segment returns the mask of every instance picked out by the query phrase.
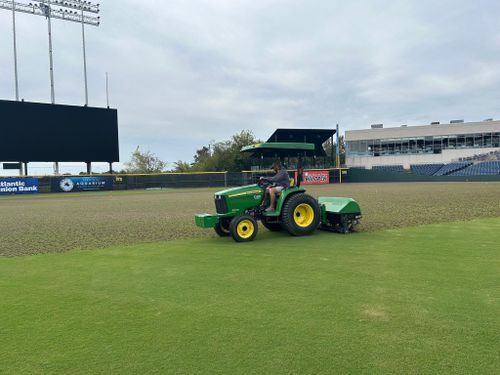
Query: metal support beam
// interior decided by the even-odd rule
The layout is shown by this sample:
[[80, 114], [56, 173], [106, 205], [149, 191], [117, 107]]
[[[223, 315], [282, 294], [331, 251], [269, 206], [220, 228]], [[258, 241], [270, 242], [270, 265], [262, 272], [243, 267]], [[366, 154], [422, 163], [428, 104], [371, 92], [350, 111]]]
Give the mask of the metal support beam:
[[85, 95], [85, 106], [88, 106], [88, 89], [87, 76], [86, 55], [85, 37], [85, 33], [84, 22], [83, 23], [84, 18], [83, 7], [81, 9], [81, 22], [82, 34], [83, 54], [83, 59], [84, 75]]
[[110, 108], [109, 97], [109, 85], [108, 72], [106, 72], [106, 78], [105, 82], [106, 88], [106, 96], [107, 106], [108, 110]]
[[51, 91], [51, 103], [55, 105], [55, 93], [53, 56], [52, 33], [52, 18], [80, 23], [82, 28], [83, 57], [85, 94], [85, 105], [88, 105], [88, 85], [86, 59], [85, 24], [96, 26], [100, 26], [100, 16], [90, 16], [86, 13], [91, 13], [95, 14], [100, 13], [99, 4], [93, 4], [89, 1], [83, 0], [32, 0], [28, 4], [28, 0], [0, 0], [0, 9], [4, 9], [12, 12], [14, 60], [15, 88], [15, 92], [16, 100], [19, 100], [18, 68], [17, 63], [16, 17], [15, 13], [17, 12], [46, 17], [48, 24], [49, 50], [50, 79]]
[[16, 9], [14, 0], [12, 0], [12, 14], [13, 36], [13, 42], [14, 58], [14, 62], [15, 84], [15, 91], [16, 101], [19, 101], [19, 93], [18, 76], [17, 55], [17, 51], [16, 30], [16, 18], [15, 13]]
[[55, 90], [54, 86], [53, 57], [52, 42], [51, 21], [51, 12], [50, 5], [45, 5], [45, 10], [48, 23], [48, 27], [49, 49], [49, 68], [50, 74], [51, 96], [51, 103], [55, 105]]

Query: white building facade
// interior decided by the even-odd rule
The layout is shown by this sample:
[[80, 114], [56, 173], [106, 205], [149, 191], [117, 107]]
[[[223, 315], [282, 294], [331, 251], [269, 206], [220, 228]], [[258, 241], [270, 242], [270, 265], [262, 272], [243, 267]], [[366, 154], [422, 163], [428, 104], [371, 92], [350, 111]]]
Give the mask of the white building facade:
[[404, 169], [409, 169], [411, 164], [431, 164], [456, 162], [461, 158], [488, 153], [492, 151], [500, 151], [500, 121], [485, 121], [481, 122], [438, 124], [419, 126], [407, 126], [346, 131], [345, 135], [346, 149], [346, 167], [363, 167], [369, 169], [375, 166], [394, 165], [403, 165]]

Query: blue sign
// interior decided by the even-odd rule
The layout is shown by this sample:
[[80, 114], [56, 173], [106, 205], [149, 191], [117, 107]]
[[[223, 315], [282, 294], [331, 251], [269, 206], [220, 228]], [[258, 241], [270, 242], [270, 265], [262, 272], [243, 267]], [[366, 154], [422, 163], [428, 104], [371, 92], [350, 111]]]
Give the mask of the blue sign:
[[113, 186], [114, 178], [107, 176], [93, 176], [77, 177], [70, 176], [66, 177], [51, 178], [51, 192], [74, 192], [89, 191], [112, 190]]
[[0, 180], [0, 195], [21, 194], [31, 194], [38, 193], [39, 185], [38, 178], [5, 178]]

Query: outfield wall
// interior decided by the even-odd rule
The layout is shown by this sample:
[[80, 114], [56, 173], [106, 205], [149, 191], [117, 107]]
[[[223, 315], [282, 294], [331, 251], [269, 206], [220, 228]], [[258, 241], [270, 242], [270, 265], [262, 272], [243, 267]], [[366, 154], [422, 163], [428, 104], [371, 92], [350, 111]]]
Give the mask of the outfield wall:
[[[257, 182], [260, 176], [269, 176], [273, 174], [270, 170], [264, 171], [216, 172], [182, 173], [140, 174], [108, 174], [76, 175], [17, 177], [0, 178], [0, 195], [31, 193], [53, 193], [114, 190], [152, 189], [173, 188], [195, 188], [218, 187], [228, 187], [245, 185]], [[314, 184], [335, 183], [339, 182], [339, 173], [346, 173], [346, 170], [327, 169], [325, 170], [306, 170], [308, 183]], [[291, 178], [295, 178], [295, 170], [288, 171]]]
[[[176, 188], [198, 188], [215, 187], [219, 188], [246, 185], [257, 182], [259, 176], [273, 175], [272, 171], [244, 171], [242, 172], [168, 173], [158, 174], [135, 174], [131, 175], [123, 174], [59, 176], [27, 177], [14, 177], [0, 178], [0, 195], [47, 193], [55, 193], [93, 191]], [[500, 181], [500, 175], [486, 176], [426, 176], [403, 172], [390, 172], [374, 170], [370, 170], [351, 168], [353, 169], [306, 170], [308, 184], [314, 184], [360, 182], [424, 182], [455, 181], [459, 182], [468, 181]], [[295, 178], [295, 171], [289, 171], [290, 178]]]

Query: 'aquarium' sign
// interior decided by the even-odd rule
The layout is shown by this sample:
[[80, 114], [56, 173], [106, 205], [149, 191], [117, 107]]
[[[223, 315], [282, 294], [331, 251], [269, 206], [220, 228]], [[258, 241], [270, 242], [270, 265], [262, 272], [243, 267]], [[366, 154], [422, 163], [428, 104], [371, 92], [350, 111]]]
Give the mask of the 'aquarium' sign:
[[21, 194], [29, 194], [38, 193], [39, 184], [37, 178], [26, 178], [20, 179], [22, 178], [16, 179], [11, 178], [7, 179], [0, 179], [0, 195]]
[[51, 178], [51, 192], [74, 192], [89, 191], [112, 190], [114, 181], [113, 177], [104, 176], [88, 177], [72, 177]]

